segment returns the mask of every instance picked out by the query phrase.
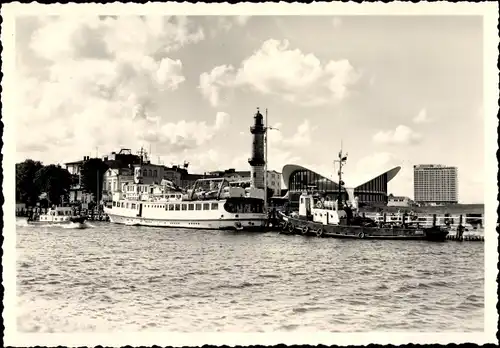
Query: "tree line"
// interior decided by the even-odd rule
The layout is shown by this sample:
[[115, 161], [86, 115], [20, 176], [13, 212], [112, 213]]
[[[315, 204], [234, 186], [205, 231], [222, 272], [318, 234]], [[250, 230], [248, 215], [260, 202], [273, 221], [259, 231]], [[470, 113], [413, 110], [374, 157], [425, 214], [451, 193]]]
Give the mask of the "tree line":
[[[63, 168], [59, 165], [43, 165], [42, 162], [30, 159], [24, 161], [16, 164], [16, 202], [25, 204], [28, 206], [34, 206], [39, 202], [45, 199], [49, 205], [55, 204], [56, 205], [61, 204], [63, 200], [68, 202], [70, 187], [79, 183], [80, 181], [83, 192], [93, 194], [93, 198], [97, 196], [102, 197], [103, 179], [108, 166], [100, 158], [92, 158], [83, 162], [80, 172], [80, 179], [76, 176], [71, 175], [67, 169]], [[47, 196], [42, 199], [39, 197], [43, 194]]]

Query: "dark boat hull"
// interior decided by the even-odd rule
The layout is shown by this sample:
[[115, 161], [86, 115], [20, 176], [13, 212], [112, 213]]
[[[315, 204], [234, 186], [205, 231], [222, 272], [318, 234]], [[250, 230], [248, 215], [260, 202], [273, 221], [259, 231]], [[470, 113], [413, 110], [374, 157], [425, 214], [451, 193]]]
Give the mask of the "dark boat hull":
[[375, 227], [344, 225], [325, 225], [320, 223], [293, 217], [286, 217], [282, 227], [283, 233], [300, 233], [306, 235], [315, 234], [321, 237], [327, 237], [353, 239], [375, 239], [398, 240], [417, 240], [440, 241], [445, 241], [448, 231], [439, 227], [421, 228], [385, 227]]
[[86, 218], [85, 217], [81, 217], [77, 216], [79, 217], [72, 217], [71, 216], [70, 221], [74, 223], [78, 223], [83, 224], [85, 222]]

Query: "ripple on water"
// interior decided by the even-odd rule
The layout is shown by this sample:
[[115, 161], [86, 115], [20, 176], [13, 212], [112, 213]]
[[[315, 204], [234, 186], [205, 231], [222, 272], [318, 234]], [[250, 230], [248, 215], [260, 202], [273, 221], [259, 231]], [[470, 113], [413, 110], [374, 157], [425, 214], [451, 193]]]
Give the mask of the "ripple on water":
[[377, 242], [311, 239], [273, 234], [246, 234], [132, 227], [96, 223], [94, 227], [83, 231], [40, 229], [17, 227], [17, 275], [19, 316], [17, 321], [22, 332], [116, 331], [130, 330], [191, 332], [196, 331], [277, 331], [315, 330], [346, 331], [406, 330], [419, 331], [471, 331], [483, 328], [484, 301], [483, 288], [483, 244], [429, 243], [394, 241]]

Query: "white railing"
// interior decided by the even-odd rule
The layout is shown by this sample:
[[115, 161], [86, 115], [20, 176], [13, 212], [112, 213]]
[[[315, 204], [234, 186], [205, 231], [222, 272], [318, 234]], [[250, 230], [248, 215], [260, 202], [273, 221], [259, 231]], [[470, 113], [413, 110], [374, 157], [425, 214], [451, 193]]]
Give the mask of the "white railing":
[[[484, 216], [476, 217], [467, 216], [462, 213], [462, 220], [460, 220], [460, 214], [454, 214], [449, 216], [439, 215], [435, 214], [435, 225], [440, 226], [449, 226], [450, 230], [456, 230], [460, 224], [465, 227], [465, 232], [480, 232], [484, 231]], [[434, 225], [434, 215], [421, 215], [417, 214], [412, 216], [408, 215], [405, 216], [405, 223], [414, 225], [418, 223], [421, 227], [430, 227]], [[402, 223], [403, 219], [403, 214], [386, 214], [385, 223]], [[384, 215], [382, 214], [365, 213], [364, 216], [379, 222], [384, 222]]]

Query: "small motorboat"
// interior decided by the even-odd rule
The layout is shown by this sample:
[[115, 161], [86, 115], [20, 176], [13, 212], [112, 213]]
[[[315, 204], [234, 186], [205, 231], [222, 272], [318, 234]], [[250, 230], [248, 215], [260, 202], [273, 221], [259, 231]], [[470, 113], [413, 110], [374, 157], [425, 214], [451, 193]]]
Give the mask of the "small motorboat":
[[28, 224], [55, 225], [61, 225], [68, 226], [68, 228], [78, 228], [82, 229], [87, 227], [85, 223], [86, 218], [84, 216], [74, 215], [72, 207], [59, 207], [53, 206], [48, 210], [46, 214], [41, 214], [38, 216], [35, 215], [32, 219], [28, 219]]

